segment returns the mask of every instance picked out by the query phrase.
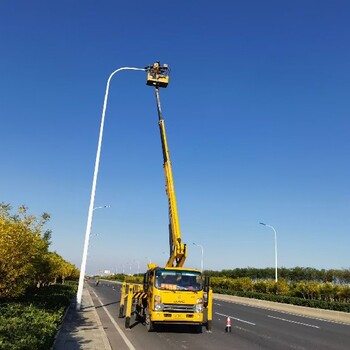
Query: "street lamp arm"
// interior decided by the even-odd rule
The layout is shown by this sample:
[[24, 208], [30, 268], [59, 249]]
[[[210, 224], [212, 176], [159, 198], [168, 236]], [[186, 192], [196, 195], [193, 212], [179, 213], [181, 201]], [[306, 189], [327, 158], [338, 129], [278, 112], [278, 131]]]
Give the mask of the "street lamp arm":
[[95, 165], [92, 186], [90, 202], [87, 221], [83, 254], [78, 287], [76, 303], [76, 309], [80, 310], [83, 288], [86, 265], [90, 234], [91, 232], [92, 219], [94, 207], [94, 203], [98, 173], [100, 157], [103, 134], [105, 115], [107, 105], [108, 97], [110, 82], [113, 76], [119, 71], [126, 70], [145, 71], [145, 68], [121, 67], [111, 73], [109, 77], [107, 82], [102, 113], [101, 120], [99, 135], [98, 144], [96, 155]]
[[203, 268], [204, 254], [204, 249], [202, 245], [198, 244], [197, 244], [193, 242], [193, 246], [194, 245], [200, 248], [201, 248], [201, 272], [203, 272], [204, 266]]
[[265, 223], [260, 222], [261, 225], [268, 227], [272, 229], [274, 233], [275, 249], [275, 282], [279, 281], [278, 280], [277, 269], [278, 262], [276, 261], [278, 260], [277, 255], [277, 233], [275, 229], [272, 225], [269, 225]]
[[94, 206], [93, 211], [97, 209], [108, 208], [112, 207], [109, 205], [103, 205], [105, 206], [101, 206], [95, 207]]

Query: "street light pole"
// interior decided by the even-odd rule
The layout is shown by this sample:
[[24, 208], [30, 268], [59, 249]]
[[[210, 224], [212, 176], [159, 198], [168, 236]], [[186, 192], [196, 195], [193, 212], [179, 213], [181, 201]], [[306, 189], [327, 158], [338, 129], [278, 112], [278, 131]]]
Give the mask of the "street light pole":
[[275, 249], [275, 282], [279, 281], [278, 280], [277, 267], [278, 266], [277, 261], [277, 234], [275, 228], [273, 226], [260, 222], [261, 225], [268, 227], [272, 229], [274, 233]]
[[137, 266], [137, 273], [139, 276], [140, 270], [140, 265], [138, 260], [133, 260], [136, 262]]
[[76, 303], [76, 309], [80, 311], [83, 288], [85, 273], [87, 256], [91, 229], [93, 212], [94, 208], [94, 203], [96, 188], [100, 157], [102, 141], [105, 116], [106, 109], [107, 105], [110, 82], [113, 76], [120, 71], [125, 70], [146, 71], [142, 68], [126, 67], [122, 67], [112, 72], [109, 77], [107, 82], [102, 113], [100, 128], [98, 144], [95, 163], [91, 194], [90, 202], [87, 221], [83, 253], [77, 294]]
[[203, 272], [203, 268], [204, 256], [204, 251], [203, 246], [199, 244], [193, 243], [193, 245], [194, 245], [201, 248], [201, 272]]

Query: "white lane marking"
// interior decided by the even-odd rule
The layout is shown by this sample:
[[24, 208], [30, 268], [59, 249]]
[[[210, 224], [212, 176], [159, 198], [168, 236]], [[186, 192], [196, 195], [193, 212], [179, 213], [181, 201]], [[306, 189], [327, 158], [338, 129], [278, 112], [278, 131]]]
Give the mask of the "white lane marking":
[[119, 333], [126, 344], [130, 350], [136, 350], [135, 348], [126, 336], [125, 334], [114, 319], [113, 318], [107, 309], [103, 304], [97, 294], [92, 289], [92, 291], [101, 305], [104, 310], [110, 319], [116, 329]]
[[232, 316], [223, 314], [221, 313], [215, 312], [215, 314], [226, 317], [230, 317], [230, 319], [234, 319], [240, 322], [246, 323], [252, 325], [256, 326], [255, 325], [257, 324], [251, 322], [239, 319]]
[[213, 303], [213, 304], [219, 306], [223, 306], [221, 304], [217, 303]]
[[300, 322], [289, 320], [282, 318], [269, 315], [267, 316], [270, 318], [271, 318], [279, 320], [286, 322], [292, 323], [305, 326], [319, 329], [321, 327], [317, 326], [308, 324]]

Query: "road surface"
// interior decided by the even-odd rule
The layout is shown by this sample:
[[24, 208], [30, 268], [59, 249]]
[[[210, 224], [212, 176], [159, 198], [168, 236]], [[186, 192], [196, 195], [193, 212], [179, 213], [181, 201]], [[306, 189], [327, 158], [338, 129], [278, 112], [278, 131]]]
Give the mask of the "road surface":
[[[350, 325], [320, 320], [228, 302], [214, 300], [213, 317], [213, 328], [212, 333], [207, 333], [204, 326], [203, 331], [200, 335], [193, 328], [186, 326], [172, 326], [166, 325], [159, 327], [156, 332], [147, 332], [146, 327], [140, 323], [136, 323], [132, 318], [131, 330], [125, 330], [124, 325], [124, 319], [118, 319], [120, 295], [120, 284], [102, 281], [97, 287], [93, 282], [89, 283], [91, 290], [91, 295], [112, 348], [120, 350], [127, 349], [147, 350], [162, 349], [170, 350], [187, 349], [222, 349], [253, 350], [257, 349], [276, 350], [290, 349], [307, 350], [350, 350]], [[224, 332], [228, 315], [231, 320], [231, 333]]]

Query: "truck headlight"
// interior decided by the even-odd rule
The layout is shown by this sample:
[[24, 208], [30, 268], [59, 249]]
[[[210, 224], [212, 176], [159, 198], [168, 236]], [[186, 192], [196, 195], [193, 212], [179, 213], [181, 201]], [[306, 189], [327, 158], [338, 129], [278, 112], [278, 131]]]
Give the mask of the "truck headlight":
[[161, 302], [161, 297], [157, 295], [154, 298], [154, 310], [157, 311], [162, 311], [163, 309], [163, 304]]
[[203, 300], [202, 298], [198, 298], [196, 302], [195, 308], [195, 312], [198, 313], [204, 312], [203, 311]]

